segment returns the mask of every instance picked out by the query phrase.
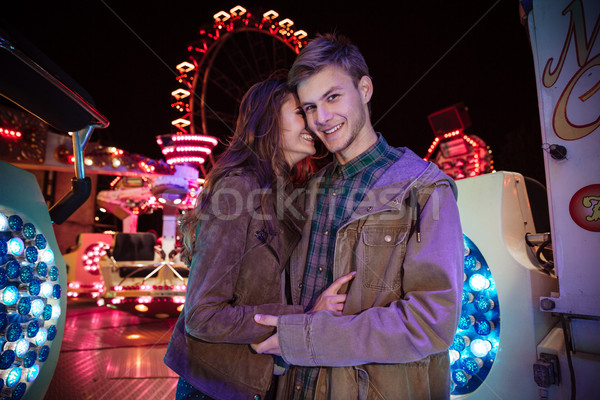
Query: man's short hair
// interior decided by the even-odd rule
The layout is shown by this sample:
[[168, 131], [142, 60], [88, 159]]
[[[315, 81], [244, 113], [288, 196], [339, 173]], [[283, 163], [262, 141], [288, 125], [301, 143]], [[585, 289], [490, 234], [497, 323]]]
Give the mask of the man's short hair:
[[352, 43], [348, 38], [342, 35], [333, 33], [319, 34], [304, 47], [296, 58], [288, 74], [288, 84], [295, 90], [300, 82], [312, 76], [327, 66], [334, 65], [343, 69], [350, 75], [356, 86], [363, 76], [369, 76], [368, 67], [364, 58], [357, 46]]

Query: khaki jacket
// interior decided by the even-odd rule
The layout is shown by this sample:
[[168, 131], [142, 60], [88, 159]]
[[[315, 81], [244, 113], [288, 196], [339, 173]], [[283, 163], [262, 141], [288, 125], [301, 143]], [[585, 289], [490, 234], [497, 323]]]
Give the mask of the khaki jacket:
[[275, 329], [254, 323], [253, 316], [258, 313], [278, 315], [304, 312], [301, 306], [287, 305], [282, 302], [282, 275], [290, 254], [300, 238], [301, 224], [286, 209], [278, 219], [274, 203], [267, 205], [266, 216], [273, 221], [274, 232], [267, 231], [261, 210], [261, 191], [256, 177], [251, 173], [240, 169], [223, 178], [217, 183], [204, 217], [196, 229], [196, 243], [188, 281], [185, 306], [176, 323], [164, 360], [169, 367], [199, 390], [213, 398], [226, 400], [263, 398], [273, 379], [273, 356], [252, 353], [249, 344], [260, 342], [273, 334]]
[[[357, 270], [357, 276], [339, 292], [348, 293], [343, 315], [337, 316], [326, 310], [314, 314], [286, 315], [279, 318], [278, 333], [283, 359], [290, 364], [304, 366], [322, 366], [316, 388], [316, 399], [395, 399], [436, 400], [449, 398], [450, 388], [449, 360], [447, 351], [453, 340], [460, 314], [463, 274], [464, 246], [453, 181], [433, 164], [425, 162], [409, 149], [397, 149], [403, 153], [399, 160], [386, 171], [366, 194], [353, 215], [337, 232], [333, 270], [333, 279]], [[311, 226], [306, 224], [300, 243], [291, 257], [291, 295], [293, 304], [299, 304]], [[309, 186], [306, 213], [310, 221], [314, 212], [319, 178], [315, 178]], [[278, 391], [279, 398], [287, 398], [294, 389], [290, 381], [292, 374], [288, 373], [282, 380]]]

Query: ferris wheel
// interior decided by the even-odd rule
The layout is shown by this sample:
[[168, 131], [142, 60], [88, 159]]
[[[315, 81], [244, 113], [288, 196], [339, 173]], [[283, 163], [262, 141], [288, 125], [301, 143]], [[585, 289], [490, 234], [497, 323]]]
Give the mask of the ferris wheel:
[[[223, 139], [233, 134], [239, 104], [244, 94], [251, 85], [264, 79], [277, 70], [289, 68], [297, 54], [307, 41], [307, 33], [302, 30], [293, 30], [294, 22], [288, 18], [281, 18], [275, 10], [252, 12], [241, 6], [237, 6], [228, 11], [220, 11], [213, 16], [214, 20], [212, 26], [199, 29], [199, 38], [190, 43], [187, 48], [189, 55], [187, 60], [176, 66], [179, 73], [177, 80], [182, 86], [171, 93], [173, 100], [171, 106], [182, 114], [172, 122], [177, 135], [188, 134], [205, 138], [216, 137]], [[205, 153], [194, 159], [196, 164], [204, 171], [204, 162], [213, 159]], [[188, 145], [186, 155], [171, 152], [168, 156], [193, 157], [188, 151], [192, 148]]]

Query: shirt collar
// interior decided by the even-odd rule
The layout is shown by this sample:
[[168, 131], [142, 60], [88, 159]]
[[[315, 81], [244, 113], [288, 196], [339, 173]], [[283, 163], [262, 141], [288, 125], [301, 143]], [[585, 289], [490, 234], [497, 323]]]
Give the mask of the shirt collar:
[[377, 133], [378, 138], [375, 144], [358, 156], [344, 164], [340, 164], [336, 157], [334, 160], [334, 167], [332, 171], [334, 175], [342, 176], [344, 179], [348, 179], [355, 175], [363, 169], [374, 162], [383, 155], [388, 147], [387, 143], [381, 134]]

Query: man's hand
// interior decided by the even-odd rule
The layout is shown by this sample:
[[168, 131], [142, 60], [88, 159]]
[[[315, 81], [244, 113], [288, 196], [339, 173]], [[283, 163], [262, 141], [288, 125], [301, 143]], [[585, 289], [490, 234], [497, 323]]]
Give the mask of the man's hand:
[[[278, 334], [276, 333], [260, 343], [256, 344], [250, 344], [251, 348], [256, 352], [262, 354], [269, 354], [281, 356], [281, 351], [279, 345]], [[277, 316], [256, 314], [254, 317], [254, 320], [261, 325], [277, 327], [278, 318]]]
[[348, 282], [355, 277], [356, 271], [351, 272], [351, 273], [344, 275], [337, 279], [326, 289], [320, 294], [312, 308], [307, 312], [310, 314], [323, 310], [328, 310], [332, 311], [337, 315], [341, 315], [344, 307], [347, 296], [346, 294], [338, 294], [338, 292], [344, 284]]

